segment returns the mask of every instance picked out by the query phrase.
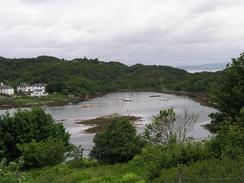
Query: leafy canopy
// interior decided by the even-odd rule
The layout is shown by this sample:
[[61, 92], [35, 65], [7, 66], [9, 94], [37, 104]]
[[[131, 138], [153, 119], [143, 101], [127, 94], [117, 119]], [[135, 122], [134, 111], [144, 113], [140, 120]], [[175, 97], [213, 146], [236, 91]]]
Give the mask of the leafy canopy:
[[70, 136], [65, 130], [64, 126], [60, 123], [56, 123], [50, 114], [45, 113], [44, 109], [38, 108], [34, 108], [30, 110], [18, 110], [15, 114], [11, 115], [7, 113], [1, 116], [0, 117], [0, 158], [5, 157], [9, 160], [13, 160], [19, 157], [21, 154], [16, 144], [20, 144], [29, 143], [33, 141], [33, 140], [37, 142], [45, 141], [47, 139], [51, 137], [60, 139], [63, 143], [65, 148], [67, 148], [70, 146], [69, 141]]
[[93, 140], [95, 144], [95, 145], [90, 154], [91, 157], [104, 162], [109, 163], [126, 162], [131, 159], [132, 159], [134, 155], [138, 154], [143, 146], [143, 143], [140, 138], [136, 133], [136, 130], [129, 120], [123, 119], [114, 119], [105, 129], [103, 132], [99, 133], [96, 134]]
[[190, 113], [186, 110], [181, 114], [176, 115], [176, 114], [172, 108], [164, 110], [161, 110], [158, 115], [154, 116], [152, 122], [146, 126], [146, 128], [144, 134], [145, 136], [150, 142], [155, 143], [167, 144], [180, 143], [184, 142], [188, 140], [187, 136], [192, 129], [193, 125], [194, 125], [198, 118], [198, 114]]

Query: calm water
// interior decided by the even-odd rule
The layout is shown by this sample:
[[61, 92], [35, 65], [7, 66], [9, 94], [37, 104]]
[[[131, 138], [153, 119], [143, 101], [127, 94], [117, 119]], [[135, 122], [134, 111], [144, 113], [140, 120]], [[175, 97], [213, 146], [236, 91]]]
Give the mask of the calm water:
[[[95, 134], [88, 134], [83, 131], [89, 127], [84, 125], [76, 124], [75, 123], [85, 119], [89, 119], [111, 114], [116, 113], [123, 115], [130, 115], [142, 117], [142, 120], [137, 122], [137, 126], [138, 132], [142, 132], [146, 124], [150, 122], [152, 116], [156, 115], [160, 110], [169, 108], [173, 107], [176, 113], [181, 113], [184, 109], [188, 109], [190, 112], [199, 113], [199, 118], [192, 131], [191, 136], [198, 138], [205, 138], [211, 135], [208, 131], [200, 126], [210, 122], [208, 115], [213, 112], [216, 112], [216, 109], [204, 106], [196, 102], [190, 98], [186, 96], [181, 96], [160, 94], [170, 99], [167, 101], [163, 101], [158, 97], [149, 97], [152, 95], [156, 95], [160, 93], [152, 92], [129, 92], [127, 93], [114, 93], [93, 99], [86, 103], [93, 107], [83, 107], [84, 103], [82, 101], [81, 103], [55, 107], [43, 107], [46, 111], [52, 115], [57, 120], [62, 122], [71, 135], [71, 142], [77, 145], [82, 144], [85, 150], [84, 155], [87, 155], [89, 151], [93, 145], [92, 140]], [[125, 102], [117, 99], [126, 96], [134, 101], [129, 102]], [[0, 110], [0, 114], [6, 113], [6, 110]], [[15, 108], [8, 111], [11, 113], [15, 111]]]

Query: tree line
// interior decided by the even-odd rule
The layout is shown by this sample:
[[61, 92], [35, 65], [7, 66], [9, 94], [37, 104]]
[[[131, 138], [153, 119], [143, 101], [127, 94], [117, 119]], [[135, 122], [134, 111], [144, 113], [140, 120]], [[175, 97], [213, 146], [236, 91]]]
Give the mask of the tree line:
[[137, 89], [146, 90], [163, 90], [165, 89], [177, 91], [202, 92], [207, 92], [212, 87], [217, 85], [221, 80], [222, 72], [213, 73], [207, 72], [191, 74], [183, 70], [167, 66], [158, 66], [154, 65], [148, 66], [139, 64], [128, 66], [118, 62], [104, 62], [97, 59], [78, 58], [71, 60], [58, 59], [58, 58], [46, 56], [40, 56], [36, 58], [8, 59], [0, 57], [0, 80], [15, 87], [22, 83], [47, 83], [48, 85], [47, 89], [49, 93], [58, 92], [68, 95], [68, 94], [72, 94], [76, 96], [81, 96], [92, 95], [103, 92], [117, 91], [123, 89], [133, 90]]

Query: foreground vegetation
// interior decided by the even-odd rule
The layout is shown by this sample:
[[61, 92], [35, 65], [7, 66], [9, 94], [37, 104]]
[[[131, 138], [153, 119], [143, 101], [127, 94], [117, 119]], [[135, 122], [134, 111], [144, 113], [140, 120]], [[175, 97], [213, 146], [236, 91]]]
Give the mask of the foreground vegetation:
[[[55, 123], [51, 116], [47, 114], [41, 109], [35, 108], [29, 111], [19, 111], [13, 116], [6, 114], [0, 117], [0, 159], [4, 159], [0, 165], [0, 182], [29, 182], [46, 183], [44, 182], [69, 183], [83, 182], [88, 183], [118, 183], [175, 182], [179, 174], [192, 178], [203, 179], [208, 183], [208, 178], [216, 178], [221, 177], [220, 182], [225, 178], [225, 182], [240, 182], [241, 178], [240, 170], [244, 165], [244, 92], [244, 56], [243, 54], [238, 58], [233, 60], [232, 64], [227, 67], [223, 73], [224, 82], [216, 86], [215, 90], [211, 90], [210, 95], [212, 100], [218, 108], [219, 112], [211, 115], [212, 119], [210, 127], [216, 134], [212, 139], [200, 142], [193, 142], [191, 139], [187, 138], [187, 134], [196, 120], [197, 116], [186, 112], [180, 115], [176, 114], [173, 109], [168, 109], [160, 112], [147, 127], [143, 135], [138, 135], [132, 123], [127, 119], [116, 119], [109, 122], [103, 130], [95, 135], [94, 141], [95, 145], [90, 154], [90, 159], [82, 158], [82, 148], [73, 146], [69, 142], [69, 135], [65, 130], [62, 124]], [[74, 159], [64, 162], [68, 155]]]

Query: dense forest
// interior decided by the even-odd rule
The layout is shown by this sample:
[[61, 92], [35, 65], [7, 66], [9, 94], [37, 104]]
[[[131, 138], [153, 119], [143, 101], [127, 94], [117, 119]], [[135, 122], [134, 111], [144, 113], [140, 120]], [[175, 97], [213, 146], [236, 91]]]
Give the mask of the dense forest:
[[173, 91], [204, 92], [208, 91], [212, 87], [221, 82], [222, 72], [211, 73], [209, 72], [196, 73], [192, 74], [180, 69], [167, 66], [146, 65], [138, 64], [132, 66], [128, 66], [118, 62], [104, 62], [97, 59], [88, 59], [86, 58], [69, 60], [59, 59], [54, 57], [44, 56], [40, 56], [36, 58], [8, 59], [0, 57], [0, 80], [15, 87], [22, 83], [48, 83], [48, 93], [57, 92], [67, 95], [70, 94], [77, 96], [93, 95], [99, 93], [122, 90], [122, 89], [133, 90], [160, 90], [167, 89]]

